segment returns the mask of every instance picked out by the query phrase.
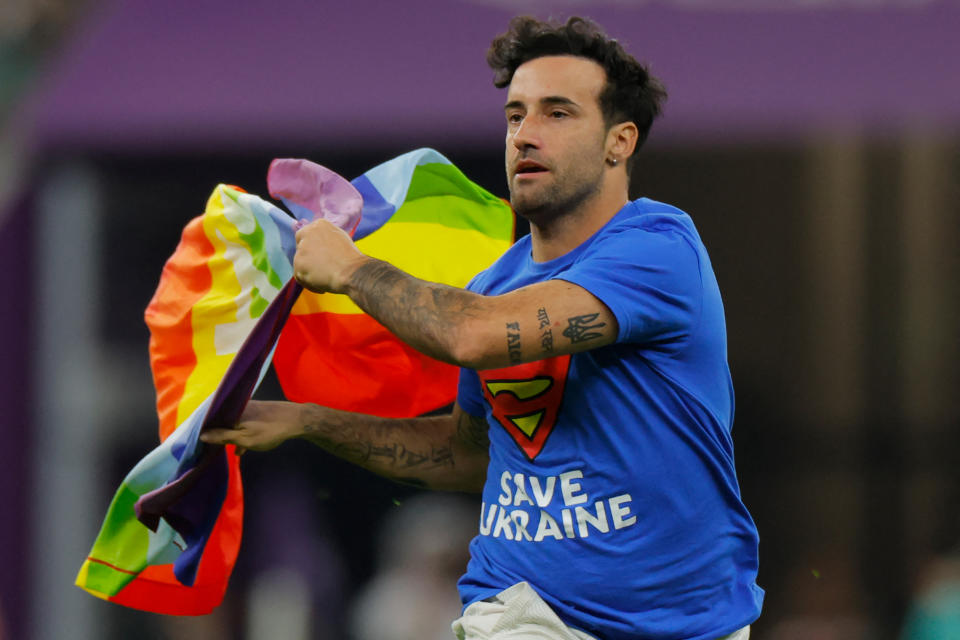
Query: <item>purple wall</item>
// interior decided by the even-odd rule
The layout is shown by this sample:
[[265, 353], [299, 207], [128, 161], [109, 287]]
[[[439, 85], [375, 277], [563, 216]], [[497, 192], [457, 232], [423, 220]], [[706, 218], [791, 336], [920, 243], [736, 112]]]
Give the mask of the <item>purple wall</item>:
[[[193, 149], [292, 145], [366, 146], [385, 139], [402, 143], [500, 144], [503, 94], [492, 87], [483, 56], [492, 36], [504, 29], [511, 13], [495, 6], [440, 0], [326, 2], [249, 0], [239, 3], [226, 0], [130, 0], [113, 4], [92, 18], [55, 64], [33, 105], [41, 146], [98, 149]], [[960, 4], [952, 1], [914, 3], [913, 8], [784, 8], [762, 11], [673, 7], [660, 3], [588, 5], [579, 9], [597, 20], [663, 77], [671, 94], [665, 120], [654, 130], [654, 142], [700, 138], [791, 136], [845, 127], [879, 134], [915, 126], [960, 130]]]

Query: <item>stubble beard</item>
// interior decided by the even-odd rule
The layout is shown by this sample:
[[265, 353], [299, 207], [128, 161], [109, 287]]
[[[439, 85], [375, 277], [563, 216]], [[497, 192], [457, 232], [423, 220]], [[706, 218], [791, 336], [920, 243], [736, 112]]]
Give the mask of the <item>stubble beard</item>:
[[519, 197], [511, 188], [511, 205], [516, 213], [532, 223], [542, 227], [564, 217], [576, 216], [584, 204], [599, 192], [603, 174], [603, 167], [598, 165], [596, 171], [586, 176], [574, 169], [555, 175], [553, 181], [531, 193]]

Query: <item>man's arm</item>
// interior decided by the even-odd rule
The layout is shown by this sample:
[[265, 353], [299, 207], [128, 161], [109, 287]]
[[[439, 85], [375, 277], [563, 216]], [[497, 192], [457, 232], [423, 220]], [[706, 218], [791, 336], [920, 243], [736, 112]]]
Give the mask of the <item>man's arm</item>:
[[467, 414], [456, 404], [451, 415], [403, 419], [383, 418], [335, 410], [312, 404], [251, 401], [237, 425], [231, 429], [212, 429], [201, 434], [201, 441], [217, 444], [234, 444], [244, 449], [269, 450], [290, 438], [303, 438], [341, 458], [394, 481], [440, 490], [479, 492], [482, 488], [489, 459], [486, 419]]
[[606, 305], [580, 286], [560, 280], [549, 280], [496, 296], [484, 296], [454, 287], [420, 280], [384, 262], [370, 258], [360, 253], [347, 235], [322, 219], [297, 231], [298, 248], [294, 261], [294, 273], [299, 282], [312, 291], [343, 293], [407, 344], [441, 361], [475, 369], [496, 368], [587, 350], [615, 342], [618, 322]]

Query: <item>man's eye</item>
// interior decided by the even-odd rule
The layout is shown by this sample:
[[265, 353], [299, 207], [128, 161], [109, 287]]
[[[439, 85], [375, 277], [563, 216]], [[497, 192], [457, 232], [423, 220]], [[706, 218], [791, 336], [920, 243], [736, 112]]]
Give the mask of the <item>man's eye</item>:
[[519, 124], [523, 118], [521, 114], [511, 114], [506, 118], [510, 124]]
[[567, 117], [568, 113], [561, 111], [555, 111], [551, 112], [551, 118], [558, 118], [556, 119]]

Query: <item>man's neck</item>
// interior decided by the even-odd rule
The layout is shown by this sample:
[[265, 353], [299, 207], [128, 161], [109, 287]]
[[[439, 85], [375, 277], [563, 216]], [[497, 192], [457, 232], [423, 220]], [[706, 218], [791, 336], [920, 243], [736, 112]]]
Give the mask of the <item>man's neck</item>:
[[618, 190], [605, 189], [578, 209], [555, 217], [541, 224], [531, 219], [530, 224], [532, 255], [534, 262], [543, 262], [555, 259], [573, 250], [593, 235], [618, 213], [628, 201], [626, 189]]

